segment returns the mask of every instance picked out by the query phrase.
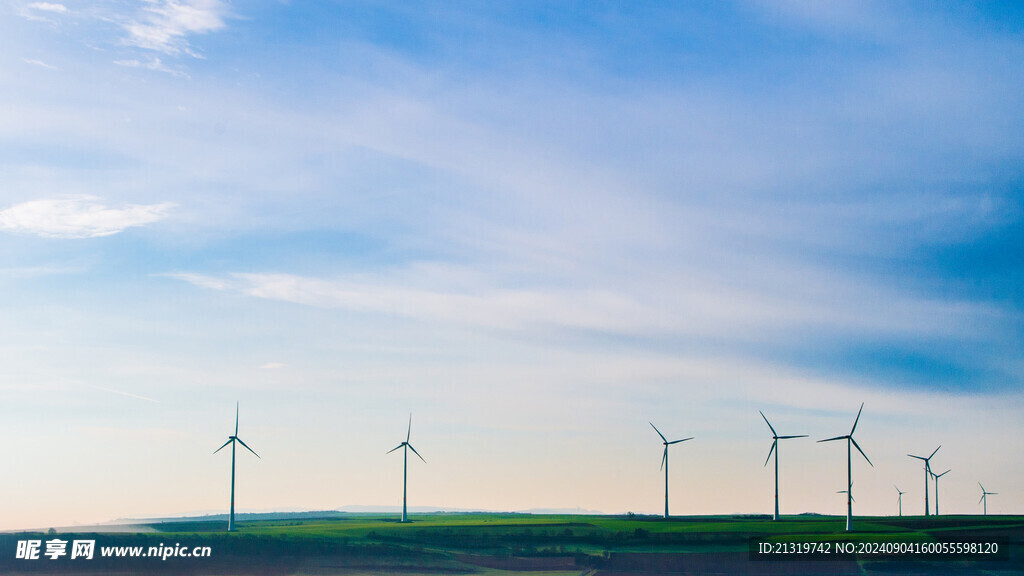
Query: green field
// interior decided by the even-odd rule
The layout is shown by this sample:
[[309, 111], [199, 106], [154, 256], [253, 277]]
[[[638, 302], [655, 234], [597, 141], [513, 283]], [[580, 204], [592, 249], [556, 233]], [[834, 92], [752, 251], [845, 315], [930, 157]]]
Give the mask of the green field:
[[[224, 521], [163, 522], [146, 526], [157, 532], [94, 535], [98, 547], [210, 546], [210, 558], [122, 558], [12, 560], [17, 540], [33, 537], [45, 540], [55, 537], [48, 535], [9, 534], [0, 536], [0, 545], [5, 551], [2, 573], [155, 573], [300, 575], [358, 574], [470, 574], [493, 575], [744, 574], [804, 573], [827, 574], [1024, 574], [1024, 516], [865, 517], [856, 519], [855, 532], [846, 534], [842, 517], [798, 516], [775, 522], [766, 517], [722, 516], [673, 518], [606, 516], [501, 514], [439, 514], [413, 515], [410, 523], [402, 524], [393, 516], [355, 514], [268, 520], [241, 520], [236, 533], [226, 534]], [[755, 559], [750, 555], [751, 540], [770, 543], [823, 542], [953, 544], [960, 542], [997, 542], [1004, 555], [990, 560], [852, 555], [840, 559], [808, 560], [806, 555], [778, 556], [784, 560]], [[70, 540], [81, 536], [61, 533], [60, 538]]]

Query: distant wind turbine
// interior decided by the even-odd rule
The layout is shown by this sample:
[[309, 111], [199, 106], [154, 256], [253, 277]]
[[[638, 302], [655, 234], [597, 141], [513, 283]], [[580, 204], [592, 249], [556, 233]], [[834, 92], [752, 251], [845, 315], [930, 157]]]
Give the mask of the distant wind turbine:
[[[850, 490], [841, 490], [836, 492], [836, 493], [841, 494], [848, 494], [850, 499], [852, 500], [853, 498], [851, 494], [850, 496]], [[852, 489], [852, 485], [851, 483], [851, 487]], [[854, 500], [853, 500], [854, 502], [856, 501]]]
[[663, 441], [664, 447], [663, 457], [661, 467], [665, 473], [665, 505], [664, 518], [669, 518], [669, 482], [668, 459], [668, 446], [674, 444], [680, 443], [694, 438], [692, 437], [672, 441], [668, 441], [664, 435], [650, 422], [649, 423], [656, 431]]
[[899, 515], [901, 518], [902, 514], [902, 495], [905, 493], [896, 486], [894, 484], [894, 488], [898, 491], [899, 495], [898, 497]]
[[403, 501], [401, 522], [407, 522], [407, 476], [408, 450], [410, 449], [425, 463], [423, 458], [409, 442], [411, 434], [411, 414], [410, 414], [406, 440], [387, 452], [388, 454], [404, 447], [403, 484]]
[[932, 477], [934, 481], [935, 489], [935, 515], [938, 516], [939, 514], [939, 478], [952, 471], [948, 469], [948, 470], [940, 474], [936, 474], [932, 473]]
[[930, 467], [930, 460], [941, 447], [941, 444], [929, 457], [925, 458], [925, 457], [908, 454], [908, 456], [924, 461], [925, 481], [925, 489], [924, 493], [925, 503], [925, 508], [924, 515], [929, 516], [929, 505], [928, 496], [929, 492], [928, 487], [928, 478], [931, 472]]
[[784, 439], [790, 439], [806, 437], [808, 435], [799, 435], [779, 436], [773, 427], [767, 419], [763, 412], [759, 411], [768, 426], [772, 432], [773, 436], [773, 443], [764, 465], [765, 467], [771, 458], [773, 453], [775, 454], [775, 506], [773, 520], [779, 520], [779, 486], [778, 477], [779, 473], [778, 452], [778, 441]]
[[851, 445], [858, 450], [869, 464], [873, 467], [873, 465], [866, 455], [856, 442], [853, 437], [854, 432], [860, 417], [864, 404], [862, 404], [850, 433], [846, 435], [817, 441], [820, 443], [846, 439], [848, 451], [848, 490], [844, 491], [848, 496], [848, 504], [846, 524], [846, 531], [852, 530], [852, 502], [853, 504], [852, 487], [853, 483], [852, 478], [852, 452]]
[[989, 492], [985, 490], [984, 486], [979, 483], [980, 488], [981, 486], [982, 494], [981, 498], [978, 503], [984, 503], [984, 515], [987, 515], [987, 495], [994, 495], [998, 494], [994, 492]]
[[260, 457], [238, 437], [238, 404], [236, 401], [236, 422], [234, 435], [229, 436], [227, 442], [213, 452], [215, 454], [228, 445], [232, 444], [231, 487], [230, 508], [228, 530], [229, 532], [234, 530], [235, 498], [235, 478], [236, 442], [240, 444], [260, 459]]

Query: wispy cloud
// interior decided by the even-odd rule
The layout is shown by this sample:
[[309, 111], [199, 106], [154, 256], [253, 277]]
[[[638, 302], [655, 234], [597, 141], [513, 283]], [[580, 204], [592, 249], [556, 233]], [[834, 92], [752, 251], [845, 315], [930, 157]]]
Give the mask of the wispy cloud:
[[161, 59], [157, 57], [153, 57], [145, 61], [134, 59], [120, 60], [114, 61], [115, 65], [131, 68], [138, 68], [167, 73], [175, 76], [188, 78], [190, 76], [182, 70], [173, 68], [163, 63]]
[[57, 67], [47, 63], [40, 60], [23, 58], [22, 60], [24, 63], [48, 69], [53, 70], [58, 70]]
[[35, 2], [27, 5], [27, 8], [40, 11], [63, 14], [69, 11], [65, 5], [57, 3], [41, 2]]
[[[978, 336], [964, 330], [965, 318], [999, 316], [999, 311], [978, 303], [924, 299], [884, 292], [876, 287], [858, 286], [856, 290], [840, 288], [844, 281], [800, 290], [796, 285], [781, 285], [772, 289], [743, 290], [709, 280], [691, 283], [683, 289], [675, 281], [665, 285], [650, 277], [635, 291], [612, 286], [573, 289], [538, 286], [534, 288], [506, 289], [470, 282], [455, 286], [437, 283], [438, 276], [467, 278], [470, 274], [445, 267], [446, 272], [417, 270], [379, 281], [315, 278], [289, 274], [234, 273], [223, 277], [185, 273], [166, 275], [204, 288], [308, 306], [398, 316], [426, 322], [532, 334], [548, 329], [565, 329], [644, 337], [707, 337], [737, 342], [761, 339], [765, 332], [798, 334], [821, 329], [889, 336], [947, 337], [954, 332], [961, 338]], [[836, 300], [851, 303], [859, 310], [853, 313], [836, 308]]]
[[286, 364], [278, 362], [271, 362], [258, 367], [262, 370], [275, 370], [285, 368]]
[[212, 32], [226, 27], [224, 20], [229, 14], [229, 6], [218, 0], [149, 0], [144, 8], [124, 26], [129, 35], [125, 42], [129, 45], [170, 55], [187, 54], [197, 58], [201, 57], [192, 47], [189, 41], [190, 36]]
[[103, 391], [132, 398], [154, 403], [159, 403], [159, 401], [154, 399], [143, 396], [122, 391], [109, 388], [92, 385], [88, 385], [92, 388]]
[[30, 21], [45, 22], [54, 25], [58, 23], [58, 19], [69, 13], [68, 9], [65, 5], [57, 3], [41, 2], [35, 2], [15, 7], [16, 12], [22, 17]]
[[85, 266], [73, 267], [69, 266], [65, 267], [49, 266], [30, 266], [28, 267], [14, 267], [0, 268], [0, 277], [19, 278], [32, 278], [44, 276], [74, 274], [79, 274], [87, 270]]
[[175, 204], [167, 202], [149, 205], [125, 205], [120, 208], [111, 208], [100, 203], [98, 198], [90, 196], [28, 201], [0, 211], [0, 229], [16, 233], [27, 234], [50, 238], [72, 239], [101, 237], [116, 234], [130, 227], [142, 226], [164, 219]]

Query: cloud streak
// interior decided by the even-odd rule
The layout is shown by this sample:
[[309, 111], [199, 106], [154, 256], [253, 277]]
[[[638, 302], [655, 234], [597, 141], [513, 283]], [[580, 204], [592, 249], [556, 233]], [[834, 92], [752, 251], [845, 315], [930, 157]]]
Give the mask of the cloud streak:
[[169, 202], [147, 205], [128, 204], [120, 208], [111, 208], [100, 203], [98, 198], [91, 196], [36, 200], [15, 205], [0, 212], [0, 229], [14, 233], [38, 236], [46, 238], [73, 239], [93, 238], [114, 235], [128, 228], [144, 226], [165, 219], [175, 204]]
[[22, 60], [24, 63], [52, 70], [58, 70], [57, 67], [40, 60], [36, 59], [31, 59], [23, 58]]
[[27, 7], [30, 9], [46, 12], [61, 14], [67, 13], [69, 10], [65, 5], [57, 3], [39, 2], [29, 3]]
[[[695, 338], [708, 337], [736, 342], [758, 342], [768, 333], [792, 337], [821, 330], [851, 334], [867, 334], [892, 338], [979, 337], [965, 328], [970, 318], [999, 318], [1002, 312], [981, 303], [937, 300], [886, 293], [877, 288], [840, 289], [841, 281], [799, 292], [795, 286], [777, 286], [778, 292], [739, 289], [710, 282], [699, 284], [692, 281], [685, 287], [673, 280], [659, 287], [653, 278], [640, 289], [626, 290], [608, 285], [589, 289], [544, 287], [508, 289], [470, 282], [459, 285], [440, 285], [439, 277], [471, 277], [470, 271], [419, 269], [387, 280], [329, 279], [277, 273], [237, 273], [224, 276], [184, 273], [166, 275], [203, 288], [314, 307], [403, 317], [419, 321], [519, 333], [528, 337], [555, 328], [636, 337], [662, 338], [677, 336]], [[836, 302], [843, 302], [854, 310], [837, 307]]]
[[160, 403], [159, 401], [154, 399], [139, 395], [121, 391], [109, 388], [92, 385], [88, 385], [97, 390], [103, 391], [127, 397], [141, 400], [153, 403]]
[[137, 59], [117, 60], [113, 62], [116, 65], [131, 68], [138, 68], [167, 73], [177, 77], [188, 78], [188, 74], [181, 70], [173, 68], [167, 65], [159, 58], [153, 57], [145, 61], [141, 61]]
[[128, 33], [125, 44], [170, 55], [186, 54], [198, 58], [202, 58], [192, 47], [189, 41], [189, 36], [205, 34], [225, 28], [224, 20], [229, 14], [228, 5], [218, 0], [150, 0], [137, 16], [123, 26]]

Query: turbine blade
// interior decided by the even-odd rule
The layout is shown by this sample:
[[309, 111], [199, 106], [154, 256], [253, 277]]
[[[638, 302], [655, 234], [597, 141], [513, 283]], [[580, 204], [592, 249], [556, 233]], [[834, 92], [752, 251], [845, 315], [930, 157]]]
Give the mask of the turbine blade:
[[980, 486], [983, 492], [985, 492], [985, 490], [983, 486], [979, 481], [979, 486]]
[[258, 458], [260, 458], [260, 456], [253, 450], [244, 443], [241, 439], [236, 437], [237, 441], [244, 447], [252, 453]]
[[669, 442], [667, 442], [668, 445], [675, 444], [686, 441], [692, 439], [693, 439], [693, 437], [689, 437], [687, 438], [681, 439]]
[[234, 434], [237, 438], [238, 432], [239, 409], [239, 404], [236, 400], [236, 419], [235, 434]]
[[408, 425], [406, 443], [408, 443], [410, 439], [411, 435], [411, 413], [410, 413]]
[[933, 453], [928, 457], [929, 461], [941, 447], [941, 444], [940, 446], [933, 451]]
[[852, 436], [859, 421], [860, 416], [864, 406], [863, 402], [859, 410], [853, 426], [851, 429], [851, 431], [850, 435]]
[[773, 434], [773, 436], [777, 436], [777, 433], [765, 416], [759, 409], [759, 412], [762, 416], [765, 421], [768, 425], [771, 430]]
[[222, 446], [213, 452], [213, 454], [215, 454], [232, 442], [232, 439], [227, 440]]
[[405, 443], [403, 443], [390, 450], [385, 453], [388, 454], [397, 450], [405, 445]]
[[936, 479], [942, 476], [943, 476], [951, 471], [951, 469], [948, 469], [948, 470], [940, 474], [936, 475], [935, 476]]
[[663, 441], [667, 443], [667, 439], [665, 437], [653, 424], [654, 423], [649, 422], [649, 423], [655, 430], [662, 439]]
[[664, 469], [665, 465], [667, 461], [667, 457], [668, 453], [667, 446], [666, 446], [663, 453], [663, 457], [660, 468], [658, 469], [660, 470]]
[[923, 461], [927, 461], [927, 459], [923, 457], [910, 454], [907, 455], [910, 457], [915, 458]]
[[844, 435], [845, 436], [841, 436], [818, 441], [818, 443], [845, 439], [849, 437]]
[[425, 463], [426, 463], [425, 459], [418, 453], [412, 445], [407, 443], [406, 445]]
[[773, 453], [775, 451], [778, 440], [776, 440], [778, 439], [774, 440], [768, 455], [764, 464], [764, 466], [767, 466], [767, 464], [770, 460]]
[[998, 493], [993, 492], [989, 492], [986, 494], [991, 495], [998, 495]]
[[777, 439], [792, 439], [797, 438], [808, 437], [808, 435], [788, 435], [786, 436], [778, 436]]
[[851, 435], [850, 440], [857, 449], [873, 468], [873, 464], [856, 442]]

